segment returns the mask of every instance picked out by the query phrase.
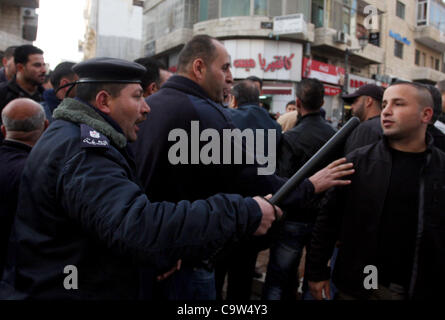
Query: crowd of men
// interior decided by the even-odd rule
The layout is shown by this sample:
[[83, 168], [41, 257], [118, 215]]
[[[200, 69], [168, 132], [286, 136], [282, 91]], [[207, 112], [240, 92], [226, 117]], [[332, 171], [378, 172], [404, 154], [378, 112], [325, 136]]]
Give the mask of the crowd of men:
[[[43, 88], [47, 72], [42, 50], [31, 45], [11, 47], [5, 51], [0, 72], [1, 146], [0, 152], [0, 299], [89, 299], [250, 300], [258, 252], [271, 249], [262, 295], [263, 300], [296, 300], [302, 277], [304, 299], [375, 300], [435, 299], [444, 297], [445, 273], [445, 128], [445, 80], [434, 86], [410, 82], [397, 82], [385, 89], [373, 84], [364, 85], [353, 93], [342, 97], [360, 123], [347, 139], [276, 206], [268, 200], [338, 131], [324, 118], [324, 85], [316, 79], [304, 79], [297, 84], [296, 99], [286, 105], [286, 112], [277, 119], [259, 102], [263, 81], [255, 76], [233, 81], [230, 58], [222, 43], [206, 35], [192, 37], [179, 54], [176, 75], [155, 59], [146, 57], [131, 61], [100, 57], [78, 63], [62, 62], [50, 73], [50, 89]], [[275, 167], [271, 174], [259, 174], [265, 166]], [[176, 146], [183, 138], [186, 152]], [[376, 272], [368, 279], [369, 270]], [[225, 297], [222, 289], [227, 282]]]

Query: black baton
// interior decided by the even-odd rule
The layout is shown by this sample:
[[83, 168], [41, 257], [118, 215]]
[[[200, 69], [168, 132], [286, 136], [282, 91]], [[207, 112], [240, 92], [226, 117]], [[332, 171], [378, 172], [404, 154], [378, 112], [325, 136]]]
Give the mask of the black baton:
[[321, 162], [326, 160], [326, 156], [338, 147], [358, 125], [360, 122], [359, 118], [353, 116], [344, 126], [321, 147], [287, 182], [269, 199], [269, 202], [274, 205], [278, 205], [282, 199], [313, 171], [317, 167], [321, 164]]

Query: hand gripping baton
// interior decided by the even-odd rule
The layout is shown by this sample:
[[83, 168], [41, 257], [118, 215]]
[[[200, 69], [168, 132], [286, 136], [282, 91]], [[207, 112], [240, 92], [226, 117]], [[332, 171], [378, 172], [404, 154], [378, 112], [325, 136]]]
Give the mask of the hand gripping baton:
[[321, 147], [287, 182], [268, 200], [273, 205], [278, 205], [282, 199], [313, 171], [316, 168], [325, 160], [327, 155], [328, 155], [343, 143], [348, 136], [358, 125], [361, 121], [356, 117], [352, 117], [344, 126]]

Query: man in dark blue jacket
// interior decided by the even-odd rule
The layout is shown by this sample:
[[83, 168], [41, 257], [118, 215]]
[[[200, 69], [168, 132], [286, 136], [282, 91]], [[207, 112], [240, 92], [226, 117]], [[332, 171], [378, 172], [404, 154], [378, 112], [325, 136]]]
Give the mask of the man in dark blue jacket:
[[1, 130], [6, 139], [0, 145], [0, 253], [0, 280], [5, 263], [8, 241], [13, 220], [16, 212], [18, 193], [20, 180], [25, 163], [31, 149], [48, 125], [43, 109], [37, 102], [26, 98], [19, 98], [9, 102], [2, 111], [2, 121]]
[[[218, 192], [237, 193], [247, 196], [257, 194], [264, 195], [273, 193], [281, 187], [285, 180], [272, 174], [275, 168], [260, 167], [258, 163], [250, 163], [246, 162], [247, 154], [243, 148], [242, 143], [226, 134], [236, 128], [227, 110], [220, 105], [224, 98], [224, 87], [227, 79], [231, 79], [230, 58], [227, 51], [220, 42], [206, 35], [198, 35], [186, 44], [178, 57], [178, 74], [170, 78], [160, 90], [146, 100], [151, 109], [148, 119], [140, 127], [140, 137], [133, 146], [135, 153], [138, 175], [149, 198], [154, 201], [166, 200], [175, 201], [182, 199], [193, 200], [207, 197]], [[176, 273], [168, 281], [172, 286], [170, 291], [166, 282], [169, 299], [215, 299], [213, 270], [208, 263], [198, 264], [183, 265], [180, 271]], [[282, 205], [296, 208], [314, 193], [324, 189], [327, 185], [345, 183], [341, 180], [322, 179], [322, 183], [313, 179], [302, 182]], [[241, 161], [236, 161], [234, 154], [241, 149]], [[208, 149], [209, 144], [214, 146], [210, 162]], [[177, 148], [177, 144], [185, 140], [185, 148]], [[232, 153], [224, 148], [227, 144]]]
[[262, 198], [244, 198], [238, 195], [218, 195], [193, 202], [184, 201], [177, 203], [151, 203], [141, 189], [134, 173], [134, 162], [127, 146], [127, 141], [136, 141], [139, 124], [150, 110], [143, 98], [140, 79], [146, 69], [139, 64], [111, 58], [97, 58], [77, 64], [73, 69], [79, 76], [76, 99], [66, 98], [53, 113], [54, 121], [31, 151], [25, 167], [20, 185], [18, 209], [11, 236], [7, 265], [0, 287], [0, 299], [134, 299], [139, 297], [139, 283], [138, 268], [143, 265], [165, 272], [180, 259], [187, 262], [207, 257], [224, 244], [245, 235], [264, 234], [281, 211]]

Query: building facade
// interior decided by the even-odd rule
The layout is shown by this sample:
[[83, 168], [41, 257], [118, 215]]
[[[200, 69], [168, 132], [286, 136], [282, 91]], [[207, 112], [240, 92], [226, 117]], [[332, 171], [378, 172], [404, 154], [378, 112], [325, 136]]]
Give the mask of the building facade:
[[142, 10], [143, 2], [131, 0], [88, 0], [86, 6], [84, 15], [86, 23], [86, 29], [85, 38], [83, 45], [84, 59], [102, 56], [132, 60], [141, 56], [142, 52]]
[[445, 46], [445, 3], [439, 0], [145, 0], [144, 7], [143, 55], [156, 57], [164, 62], [171, 70], [175, 71], [178, 55], [184, 44], [196, 34], [208, 34], [222, 41], [231, 56], [234, 80], [241, 80], [253, 74], [265, 80], [261, 100], [272, 105], [273, 112], [283, 112], [287, 101], [295, 98], [295, 84], [303, 78], [308, 77], [319, 78], [325, 85], [325, 106], [327, 117], [334, 121], [342, 119], [342, 109], [341, 92], [351, 92], [365, 83], [376, 83], [386, 86], [396, 79], [413, 80], [432, 84], [445, 78], [444, 56]]
[[7, 47], [15, 45], [31, 44], [36, 38], [37, 33], [38, 17], [35, 9], [39, 7], [39, 0], [0, 0], [0, 51], [4, 51]]

